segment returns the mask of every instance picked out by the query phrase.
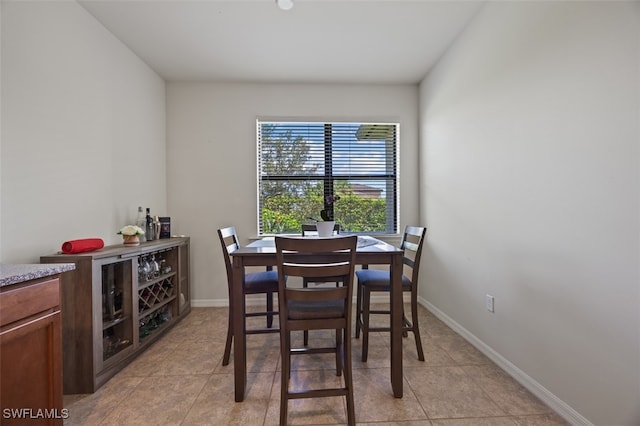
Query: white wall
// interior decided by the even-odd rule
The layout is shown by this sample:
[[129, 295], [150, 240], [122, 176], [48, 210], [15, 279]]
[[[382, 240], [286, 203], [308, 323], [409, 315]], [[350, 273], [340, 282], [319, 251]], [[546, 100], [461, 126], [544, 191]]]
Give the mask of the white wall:
[[[638, 2], [490, 2], [420, 86], [421, 192], [421, 218], [429, 228], [421, 295], [430, 307], [516, 373], [573, 422], [602, 425], [640, 425], [640, 248], [639, 169], [640, 149], [640, 7]], [[495, 314], [484, 309], [484, 298], [487, 293], [495, 295]]]
[[135, 219], [138, 205], [148, 206], [157, 214], [166, 214], [165, 94], [164, 81], [75, 2], [2, 2], [1, 41], [2, 110], [1, 173], [1, 237], [0, 260], [4, 263], [39, 262], [39, 256], [58, 251], [65, 240], [99, 236], [108, 244], [122, 242], [116, 231]]
[[218, 228], [234, 225], [244, 243], [246, 239], [257, 235], [256, 119], [260, 117], [281, 118], [294, 118], [398, 121], [400, 125], [400, 226], [418, 221], [418, 192], [417, 121], [418, 94], [416, 85], [381, 86], [369, 85], [302, 85], [203, 83], [167, 83], [167, 117], [168, 199], [169, 209], [177, 218], [171, 222], [173, 232], [192, 236], [192, 297], [196, 306], [227, 304], [228, 299], [226, 277], [221, 249], [216, 232]]

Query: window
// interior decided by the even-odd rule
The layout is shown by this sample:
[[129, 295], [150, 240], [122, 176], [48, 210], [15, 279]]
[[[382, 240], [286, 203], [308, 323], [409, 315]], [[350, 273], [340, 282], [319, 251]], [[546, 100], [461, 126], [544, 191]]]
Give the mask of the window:
[[[344, 232], [357, 233], [397, 233], [397, 146], [398, 124], [377, 123], [276, 122], [259, 120], [257, 124], [258, 154], [258, 225], [260, 234], [300, 233], [302, 224], [319, 220], [323, 209], [339, 224]], [[340, 198], [334, 203], [328, 202]]]

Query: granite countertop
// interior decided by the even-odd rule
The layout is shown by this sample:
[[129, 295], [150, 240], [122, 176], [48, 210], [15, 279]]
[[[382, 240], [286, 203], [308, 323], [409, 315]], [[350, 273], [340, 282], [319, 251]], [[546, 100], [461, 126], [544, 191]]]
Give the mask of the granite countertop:
[[76, 269], [74, 263], [55, 263], [53, 264], [4, 264], [0, 265], [0, 287], [6, 286], [19, 283], [26, 281], [49, 276]]

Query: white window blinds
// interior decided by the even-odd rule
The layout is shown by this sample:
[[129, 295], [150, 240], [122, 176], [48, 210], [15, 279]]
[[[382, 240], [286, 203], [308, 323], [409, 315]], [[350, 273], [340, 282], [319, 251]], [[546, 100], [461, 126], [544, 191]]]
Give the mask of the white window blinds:
[[339, 224], [343, 232], [358, 233], [397, 233], [397, 146], [398, 124], [382, 123], [342, 123], [258, 121], [258, 184], [259, 188], [258, 223], [260, 234], [299, 233], [303, 223], [321, 220], [321, 210]]

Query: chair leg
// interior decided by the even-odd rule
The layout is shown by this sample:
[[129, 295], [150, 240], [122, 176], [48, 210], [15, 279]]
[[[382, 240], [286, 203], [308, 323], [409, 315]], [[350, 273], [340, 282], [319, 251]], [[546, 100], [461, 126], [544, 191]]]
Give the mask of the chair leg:
[[[347, 389], [346, 401], [347, 409], [347, 419], [349, 425], [355, 425], [355, 412], [352, 369], [352, 360], [351, 339], [350, 332], [345, 329], [344, 331], [345, 335], [344, 338], [343, 357], [344, 355], [343, 364], [345, 385]], [[348, 324], [347, 327], [351, 327]]]
[[231, 307], [232, 305], [230, 301], [228, 324], [225, 348], [222, 365], [225, 366], [229, 364], [233, 334], [232, 325], [232, 309]]
[[290, 376], [290, 343], [289, 332], [281, 331], [281, 357], [282, 361], [281, 372], [280, 419], [280, 425], [287, 425], [288, 409], [288, 391]]
[[361, 325], [362, 317], [362, 287], [359, 282], [356, 282], [356, 304], [355, 319], [356, 317], [355, 326], [355, 338], [359, 338], [360, 336]]
[[404, 338], [408, 337], [408, 333], [406, 329], [404, 329], [405, 325], [411, 324], [410, 323], [406, 317], [405, 311], [404, 308], [404, 304], [403, 302], [402, 309], [403, 307], [402, 313], [403, 323], [403, 327], [402, 334], [403, 338]]
[[[303, 333], [303, 344], [306, 348], [308, 346], [309, 334], [310, 333], [306, 330], [304, 330]], [[308, 280], [307, 278], [303, 278], [303, 288], [308, 288]]]
[[342, 333], [342, 329], [335, 329], [336, 336], [335, 334], [336, 343], [335, 341], [336, 353], [336, 375], [341, 377], [344, 366], [342, 356], [343, 350]]
[[[266, 307], [268, 312], [273, 312], [273, 293], [266, 293]], [[274, 315], [271, 313], [267, 315], [267, 328], [272, 328], [273, 324], [273, 319]]]
[[417, 298], [417, 294], [414, 301], [414, 297], [412, 296], [411, 306], [412, 314], [412, 330], [414, 335], [418, 357], [419, 361], [425, 361], [421, 340], [419, 328], [418, 313]]
[[369, 323], [370, 317], [370, 290], [363, 286], [362, 293], [363, 298], [362, 305], [363, 303], [362, 309], [363, 313], [362, 314], [363, 321], [362, 330], [362, 353], [361, 358], [362, 362], [367, 362], [368, 354]]

